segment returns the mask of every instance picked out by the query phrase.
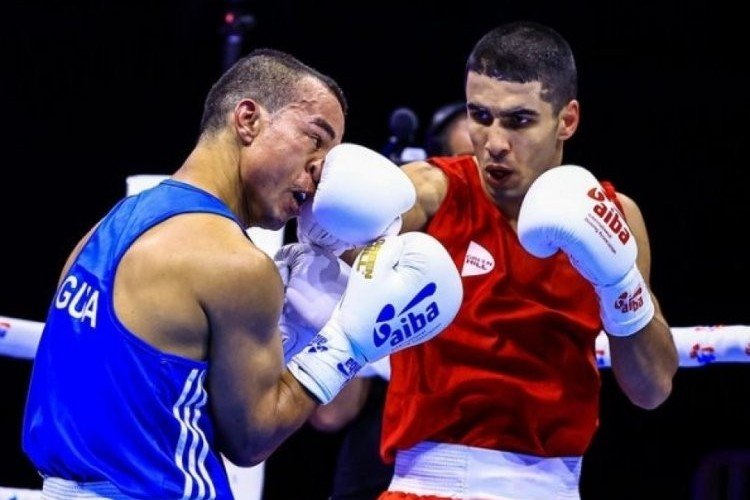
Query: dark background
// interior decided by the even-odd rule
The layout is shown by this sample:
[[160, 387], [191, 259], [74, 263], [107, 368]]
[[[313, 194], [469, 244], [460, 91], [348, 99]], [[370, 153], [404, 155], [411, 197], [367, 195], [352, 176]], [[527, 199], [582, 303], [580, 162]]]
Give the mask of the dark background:
[[[504, 21], [529, 18], [552, 25], [569, 40], [578, 58], [583, 123], [566, 150], [566, 162], [582, 164], [638, 201], [646, 217], [653, 251], [652, 285], [672, 326], [748, 323], [747, 223], [750, 218], [746, 195], [748, 115], [746, 18], [719, 2], [554, 2], [460, 1], [438, 8], [430, 2], [391, 1], [308, 2], [285, 0], [266, 2], [173, 1], [157, 2], [4, 1], [0, 10], [2, 152], [0, 223], [2, 234], [0, 315], [43, 321], [63, 261], [80, 236], [124, 193], [126, 176], [144, 173], [169, 174], [177, 168], [195, 143], [204, 94], [222, 71], [226, 34], [222, 31], [223, 15], [230, 7], [253, 14], [256, 24], [244, 38], [243, 53], [262, 45], [286, 50], [338, 80], [351, 103], [345, 139], [380, 149], [387, 141], [389, 113], [399, 106], [410, 106], [420, 117], [423, 130], [435, 106], [463, 97], [463, 63], [473, 44], [488, 29]], [[663, 407], [649, 413], [628, 405], [605, 370], [601, 428], [585, 462], [582, 489], [585, 498], [633, 498], [646, 492], [661, 498], [690, 498], [695, 476], [703, 460], [712, 453], [750, 449], [750, 365], [717, 365], [678, 371], [673, 395]], [[267, 462], [266, 498], [324, 498], [329, 485], [331, 461], [340, 435], [323, 435], [304, 427]], [[1, 485], [38, 488], [39, 480], [19, 449], [20, 419], [30, 368], [30, 362], [0, 357], [0, 380], [5, 381], [0, 413]]]

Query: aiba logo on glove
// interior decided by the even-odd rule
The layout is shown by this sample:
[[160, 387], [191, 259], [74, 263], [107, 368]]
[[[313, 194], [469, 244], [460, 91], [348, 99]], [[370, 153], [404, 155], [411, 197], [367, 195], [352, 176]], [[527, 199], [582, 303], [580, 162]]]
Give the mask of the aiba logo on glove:
[[437, 303], [428, 299], [436, 293], [436, 283], [428, 283], [397, 315], [395, 307], [391, 304], [387, 304], [379, 313], [376, 326], [373, 330], [373, 339], [375, 346], [379, 347], [389, 340], [392, 347], [400, 346], [404, 348], [417, 343], [425, 336], [429, 334], [440, 325], [434, 323], [440, 315]]
[[591, 199], [600, 202], [593, 207], [593, 211], [602, 221], [617, 237], [623, 244], [627, 243], [630, 237], [630, 233], [626, 224], [623, 223], [624, 218], [614, 204], [606, 197], [605, 193], [596, 187], [589, 189], [587, 194]]
[[643, 289], [639, 286], [633, 294], [631, 295], [626, 291], [619, 295], [613, 306], [616, 309], [623, 313], [634, 312], [641, 308], [644, 304]]

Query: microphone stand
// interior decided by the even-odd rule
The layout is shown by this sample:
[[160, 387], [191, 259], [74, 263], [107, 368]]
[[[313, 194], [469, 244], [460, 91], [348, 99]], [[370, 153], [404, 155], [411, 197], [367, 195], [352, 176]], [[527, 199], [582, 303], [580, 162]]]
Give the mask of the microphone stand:
[[222, 61], [222, 72], [230, 68], [241, 56], [245, 37], [248, 32], [255, 27], [256, 23], [255, 17], [251, 14], [246, 12], [242, 6], [244, 2], [240, 0], [229, 1], [229, 7], [225, 13], [221, 33], [225, 36], [224, 45], [224, 51]]

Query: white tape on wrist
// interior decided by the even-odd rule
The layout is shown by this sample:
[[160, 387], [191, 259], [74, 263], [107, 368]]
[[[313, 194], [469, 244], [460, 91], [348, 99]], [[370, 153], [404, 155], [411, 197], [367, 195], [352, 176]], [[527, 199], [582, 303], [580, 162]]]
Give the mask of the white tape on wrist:
[[304, 349], [292, 357], [287, 366], [296, 379], [313, 394], [323, 404], [329, 403], [340, 391], [343, 386], [360, 371], [366, 362], [363, 356], [352, 351], [353, 347], [343, 332], [332, 330], [332, 326], [328, 324], [310, 342]]
[[641, 274], [637, 267], [633, 265], [629, 272], [616, 284], [605, 286], [594, 286], [600, 300], [600, 314], [604, 329], [610, 335], [623, 337], [635, 334], [649, 323], [653, 317], [655, 309], [649, 291]]

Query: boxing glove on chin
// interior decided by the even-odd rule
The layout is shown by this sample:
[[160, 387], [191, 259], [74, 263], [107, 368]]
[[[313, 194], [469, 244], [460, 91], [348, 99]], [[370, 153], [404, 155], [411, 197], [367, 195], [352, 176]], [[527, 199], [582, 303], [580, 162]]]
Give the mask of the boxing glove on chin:
[[393, 353], [429, 340], [440, 333], [454, 318], [462, 301], [463, 291], [459, 272], [445, 248], [431, 236], [424, 233], [406, 233], [401, 235], [383, 238], [365, 247], [354, 262], [345, 292], [329, 320], [307, 346], [290, 360], [287, 366], [295, 377], [322, 403], [328, 403], [340, 390], [365, 364], [374, 362]]
[[518, 222], [518, 236], [521, 244], [531, 254], [540, 258], [546, 258], [561, 250], [568, 256], [571, 263], [594, 287], [599, 297], [601, 317], [605, 331], [611, 335], [624, 336], [634, 334], [646, 325], [654, 315], [654, 307], [646, 283], [636, 265], [637, 244], [623, 216], [615, 204], [607, 198], [601, 185], [589, 171], [579, 166], [565, 165], [550, 169], [539, 176], [530, 187], [521, 205]]
[[301, 209], [298, 219], [298, 240], [323, 246], [339, 255], [345, 250], [369, 243], [382, 236], [397, 234], [401, 226], [401, 215], [415, 204], [416, 192], [410, 180], [398, 166], [379, 153], [359, 145], [348, 143], [343, 143], [333, 147], [326, 156], [315, 195]]

